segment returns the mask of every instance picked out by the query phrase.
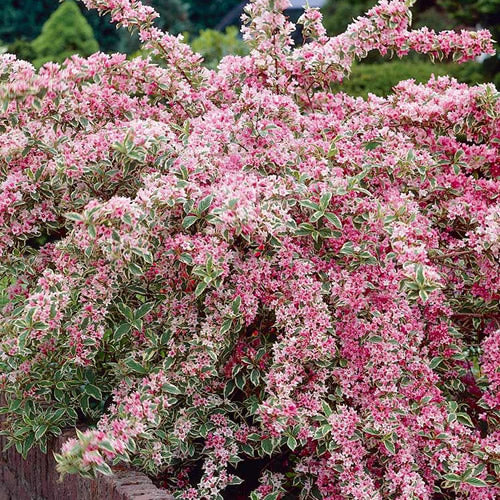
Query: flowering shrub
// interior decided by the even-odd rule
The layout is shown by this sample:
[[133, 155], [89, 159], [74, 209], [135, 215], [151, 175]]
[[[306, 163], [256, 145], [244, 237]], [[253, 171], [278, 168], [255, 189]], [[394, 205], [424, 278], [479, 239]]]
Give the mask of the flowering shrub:
[[45, 450], [48, 437], [77, 422], [96, 424], [66, 444], [56, 459], [61, 473], [109, 474], [111, 465], [125, 461], [161, 479], [177, 498], [252, 498], [400, 499], [453, 498], [492, 499], [499, 497], [500, 450], [499, 205], [500, 102], [494, 85], [467, 86], [445, 76], [424, 84], [402, 81], [388, 98], [354, 98], [330, 91], [330, 84], [347, 76], [352, 62], [375, 50], [403, 55], [411, 50], [464, 62], [492, 49], [489, 33], [410, 31], [408, 2], [383, 0], [338, 37], [326, 37], [318, 10], [307, 9], [301, 20], [308, 43], [293, 50], [290, 34], [294, 28], [282, 14], [287, 0], [255, 0], [247, 6], [245, 36], [252, 50], [248, 57], [227, 56], [214, 72], [180, 40], [153, 27], [154, 11], [134, 0], [85, 0], [86, 5], [110, 13], [116, 23], [138, 30], [146, 49], [163, 59], [164, 68], [145, 60], [96, 54], [86, 59], [74, 57], [61, 66], [49, 62], [36, 74], [31, 65], [7, 55], [0, 59], [1, 142], [0, 251], [5, 293], [9, 299], [1, 315], [0, 388], [4, 396], [4, 432], [21, 454], [35, 444]]

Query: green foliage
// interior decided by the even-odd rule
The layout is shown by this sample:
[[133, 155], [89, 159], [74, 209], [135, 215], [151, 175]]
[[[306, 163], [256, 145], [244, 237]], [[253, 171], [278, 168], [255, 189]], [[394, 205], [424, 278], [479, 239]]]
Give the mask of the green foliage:
[[241, 3], [241, 0], [214, 0], [210, 1], [202, 0], [185, 0], [189, 8], [189, 15], [192, 25], [194, 33], [207, 28], [214, 28], [217, 24], [232, 8]]
[[[330, 34], [335, 35], [344, 32], [347, 26], [357, 17], [363, 14], [377, 3], [377, 0], [328, 0], [322, 10], [325, 20], [324, 24]], [[422, 1], [418, 1], [413, 8], [414, 19], [413, 26], [418, 28], [424, 25], [437, 31], [453, 28], [456, 23], [445, 9], [434, 0], [426, 0]]]
[[[239, 35], [238, 29], [234, 26], [230, 26], [223, 32], [211, 29], [202, 30], [199, 36], [191, 40], [190, 39], [189, 33], [184, 33], [185, 37], [185, 41], [191, 45], [194, 51], [202, 55], [204, 59], [204, 65], [211, 69], [216, 69], [222, 58], [228, 55], [238, 55], [242, 56], [248, 54], [248, 48]], [[144, 50], [136, 50], [129, 58], [142, 57], [151, 57], [156, 64], [162, 65], [163, 63], [161, 59]]]
[[451, 15], [461, 22], [464, 23], [478, 22], [483, 24], [483, 26], [492, 26], [494, 21], [498, 24], [500, 17], [500, 0], [437, 0], [438, 4], [445, 8]]
[[124, 40], [128, 41], [130, 38], [128, 31], [124, 28], [117, 29], [111, 22], [109, 15], [101, 16], [94, 10], [88, 10], [84, 9], [82, 13], [92, 28], [95, 37], [101, 50], [105, 52], [124, 52], [122, 48]]
[[157, 19], [157, 24], [160, 29], [167, 30], [173, 34], [177, 34], [189, 30], [191, 25], [189, 19], [188, 5], [182, 0], [151, 0], [148, 4], [152, 6], [160, 15], [159, 19]]
[[[201, 29], [214, 28], [221, 19], [235, 6], [239, 4], [241, 0], [150, 0], [145, 2], [152, 6], [159, 12], [160, 16], [156, 23], [159, 27], [175, 34], [187, 31], [196, 35]], [[59, 0], [0, 0], [0, 39], [7, 43], [12, 43], [20, 38], [30, 41], [40, 35], [42, 25], [46, 22], [49, 17], [59, 7]], [[96, 11], [85, 11], [83, 15], [93, 30], [96, 39], [101, 49], [106, 52], [122, 52], [131, 53], [139, 49], [137, 39], [131, 39], [127, 31], [123, 29], [118, 30], [110, 23], [109, 16], [99, 16]], [[21, 50], [26, 60], [26, 46]]]
[[37, 57], [36, 53], [33, 47], [32, 43], [25, 39], [18, 39], [7, 46], [7, 52], [16, 55], [17, 58], [31, 62]]
[[454, 77], [463, 82], [473, 84], [482, 82], [482, 75], [480, 71], [480, 65], [476, 63], [467, 63], [461, 66], [453, 64], [433, 64], [429, 62], [415, 61], [402, 61], [396, 60], [379, 64], [359, 64], [355, 66], [349, 78], [344, 80], [342, 84], [338, 85], [338, 89], [354, 96], [361, 96], [365, 97], [370, 93], [380, 96], [387, 96], [393, 87], [402, 80], [413, 79], [422, 83], [428, 81], [432, 74], [436, 76], [449, 75]]
[[229, 26], [224, 33], [210, 29], [202, 30], [199, 36], [190, 43], [193, 49], [204, 57], [204, 64], [210, 68], [216, 68], [221, 59], [225, 56], [230, 54], [237, 55], [246, 55], [248, 52], [248, 48], [239, 36], [238, 29], [233, 26]]
[[373, 0], [328, 0], [322, 10], [324, 18], [324, 24], [329, 34], [336, 35], [344, 32], [346, 27], [351, 23], [353, 19], [363, 14], [374, 5], [375, 1]]
[[[416, 3], [413, 9], [414, 18], [412, 26], [416, 28], [427, 26], [437, 31], [452, 29], [462, 26], [474, 27], [479, 26], [490, 30], [496, 40], [500, 40], [500, 0], [421, 0]], [[377, 0], [328, 0], [322, 10], [325, 26], [330, 34], [335, 35], [343, 32], [353, 19], [361, 15], [375, 4]], [[467, 82], [473, 83], [484, 80], [499, 80], [500, 78], [496, 76], [500, 70], [500, 61], [498, 57], [487, 58], [481, 66], [473, 65], [466, 70], [457, 70], [457, 78]], [[381, 91], [386, 95], [387, 83], [395, 81], [392, 76], [398, 72], [400, 68], [389, 69], [389, 65], [384, 67], [390, 73], [386, 77], [383, 72], [374, 68], [356, 76], [362, 80], [376, 76], [382, 78], [381, 82], [372, 82], [373, 92], [377, 94]], [[417, 80], [425, 74], [432, 74], [419, 61], [414, 71]], [[356, 91], [365, 96], [367, 92], [366, 82], [358, 81], [356, 85]], [[371, 56], [370, 61], [381, 61], [379, 56]], [[435, 74], [441, 74], [440, 70], [435, 70]], [[413, 56], [420, 61], [420, 57]], [[472, 71], [473, 75], [466, 75]]]
[[[500, 0], [437, 0], [438, 4], [445, 8], [450, 15], [460, 23], [465, 25], [472, 26], [480, 25], [483, 28], [489, 29], [496, 41], [500, 40]], [[497, 44], [497, 53], [496, 57], [490, 57], [483, 62], [483, 70], [487, 77], [495, 82], [500, 82], [500, 55]]]
[[495, 76], [493, 80], [493, 82], [498, 90], [499, 88], [500, 90], [500, 72], [498, 72]]
[[78, 54], [82, 56], [87, 56], [99, 50], [98, 44], [94, 37], [92, 29], [81, 13], [79, 7], [71, 0], [67, 0], [52, 14], [42, 28], [42, 33], [33, 42], [33, 47], [37, 55], [34, 64], [38, 67], [48, 61], [62, 62], [67, 58], [74, 54]]
[[[0, 17], [0, 39], [11, 44], [20, 39], [30, 41], [40, 35], [42, 27], [49, 17], [59, 6], [59, 0], [1, 0]], [[109, 16], [100, 16], [94, 11], [86, 11], [82, 13], [91, 26], [101, 49], [105, 51], [115, 51], [119, 49], [122, 36], [122, 30], [117, 30], [110, 22]], [[18, 54], [19, 45], [15, 45], [16, 51], [9, 49], [9, 52]], [[23, 47], [24, 58], [20, 54], [18, 57], [29, 60]]]
[[[182, 0], [148, 0], [147, 4], [153, 7], [159, 13], [160, 17], [155, 20], [155, 24], [161, 29], [169, 32], [173, 34], [177, 34], [191, 30], [191, 25], [188, 13], [188, 5]], [[134, 57], [140, 53], [140, 42], [136, 33], [132, 35], [125, 29], [118, 30], [118, 40], [116, 44], [116, 50], [120, 52], [130, 54]]]
[[8, 43], [12, 43], [17, 39], [23, 38], [30, 40], [39, 35], [41, 27], [48, 17], [58, 6], [58, 0], [1, 0], [0, 13], [0, 39]]
[[9, 280], [8, 279], [4, 277], [4, 278], [0, 279], [0, 307], [3, 307], [8, 301], [7, 292], [6, 294], [6, 289], [9, 284]]

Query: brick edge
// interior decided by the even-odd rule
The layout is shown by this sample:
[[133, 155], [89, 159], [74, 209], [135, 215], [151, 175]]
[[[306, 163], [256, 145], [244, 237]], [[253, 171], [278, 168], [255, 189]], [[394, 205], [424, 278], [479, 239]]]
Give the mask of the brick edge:
[[172, 496], [156, 487], [146, 475], [132, 470], [115, 470], [113, 476], [101, 476], [94, 480], [86, 479], [75, 475], [67, 476], [61, 483], [52, 452], [59, 450], [63, 442], [74, 435], [74, 431], [69, 431], [50, 442], [47, 454], [42, 453], [38, 448], [32, 449], [25, 460], [13, 448], [3, 451], [6, 442], [5, 438], [0, 437], [0, 500], [134, 500], [173, 500]]

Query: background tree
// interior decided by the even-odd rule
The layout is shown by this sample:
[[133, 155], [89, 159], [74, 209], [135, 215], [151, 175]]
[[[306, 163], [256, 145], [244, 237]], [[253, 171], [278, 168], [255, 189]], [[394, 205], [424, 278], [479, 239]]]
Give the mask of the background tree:
[[62, 62], [68, 57], [74, 54], [78, 54], [85, 57], [99, 50], [99, 46], [94, 37], [93, 30], [82, 14], [79, 8], [73, 0], [67, 0], [52, 14], [42, 28], [42, 33], [34, 40], [32, 44], [37, 56], [34, 62], [35, 66], [39, 66], [48, 61]]
[[189, 16], [189, 7], [187, 3], [182, 0], [151, 0], [145, 3], [150, 5], [161, 15], [157, 20], [157, 25], [161, 28], [175, 34], [189, 30], [191, 27]]
[[[463, 82], [472, 84], [495, 80], [495, 76], [498, 72], [498, 59], [494, 57], [489, 58], [482, 63], [470, 62], [460, 66], [447, 63], [433, 64], [413, 52], [405, 61], [387, 59], [377, 54], [371, 54], [363, 63], [355, 65], [351, 74], [341, 89], [349, 94], [366, 96], [370, 92], [379, 95], [387, 95], [395, 84], [402, 80], [413, 79], [420, 82], [427, 81], [432, 74], [439, 75], [448, 74]], [[480, 25], [492, 30], [496, 40], [500, 34], [495, 29], [495, 22], [498, 27], [500, 15], [500, 0], [418, 0], [413, 9], [413, 28], [425, 26], [440, 31]], [[322, 10], [325, 26], [331, 35], [342, 33], [351, 22], [376, 4], [376, 0], [328, 0]]]
[[248, 54], [248, 49], [246, 45], [239, 35], [237, 27], [233, 26], [228, 26], [224, 32], [211, 29], [202, 30], [197, 38], [190, 43], [194, 51], [202, 55], [204, 59], [204, 65], [212, 69], [216, 69], [221, 59], [227, 55], [244, 55]]
[[189, 16], [192, 24], [193, 32], [197, 33], [201, 30], [207, 28], [214, 28], [217, 24], [228, 12], [232, 8], [241, 3], [241, 0], [215, 0], [208, 2], [205, 0], [186, 0], [189, 7]]
[[[475, 26], [476, 25], [489, 29], [495, 40], [500, 41], [500, 0], [437, 0], [439, 5], [443, 6], [457, 22], [463, 25]], [[482, 66], [487, 77], [493, 80], [496, 84], [497, 88], [500, 87], [500, 57], [497, 46], [497, 55], [489, 58], [484, 61]]]
[[30, 41], [40, 34], [41, 27], [50, 15], [59, 5], [58, 0], [2, 0], [0, 11], [0, 40], [10, 43], [18, 39], [24, 38]]
[[[25, 44], [40, 35], [43, 25], [60, 4], [59, 0], [2, 0], [0, 11], [0, 40], [13, 45], [9, 47], [9, 52], [14, 53], [20, 58], [27, 59], [30, 50]], [[119, 50], [121, 30], [117, 30], [110, 22], [109, 16], [100, 16], [94, 11], [85, 10], [82, 14], [92, 27], [100, 47], [105, 51], [114, 51]], [[18, 39], [22, 41], [17, 43]]]
[[[23, 40], [9, 48], [9, 52], [14, 53], [20, 58], [27, 59], [26, 55], [30, 53], [30, 49], [25, 45], [40, 35], [42, 26], [60, 5], [59, 0], [1, 0], [0, 17], [0, 39], [9, 45], [18, 40]], [[126, 30], [118, 29], [111, 24], [109, 16], [100, 16], [94, 11], [83, 10], [82, 14], [93, 29], [94, 35], [101, 49], [106, 52], [130, 52], [136, 50], [137, 46], [134, 42], [130, 43], [130, 38]], [[150, 0], [149, 3], [159, 12], [161, 16], [157, 23], [162, 29], [167, 29], [174, 33], [179, 33], [190, 29], [188, 4], [182, 0]]]
[[23, 38], [20, 38], [15, 40], [7, 46], [7, 52], [15, 55], [19, 59], [31, 62], [35, 60], [37, 56], [35, 51], [31, 42]]

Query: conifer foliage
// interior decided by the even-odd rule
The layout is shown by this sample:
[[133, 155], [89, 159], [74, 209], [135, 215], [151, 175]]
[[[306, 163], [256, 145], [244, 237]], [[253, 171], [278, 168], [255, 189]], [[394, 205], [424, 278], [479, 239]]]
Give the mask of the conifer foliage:
[[67, 58], [75, 54], [85, 57], [90, 55], [99, 50], [99, 46], [95, 38], [91, 27], [83, 16], [77, 4], [72, 0], [65, 0], [44, 24], [41, 34], [32, 42], [32, 46], [37, 56], [33, 63], [38, 67], [47, 61], [62, 62]]

